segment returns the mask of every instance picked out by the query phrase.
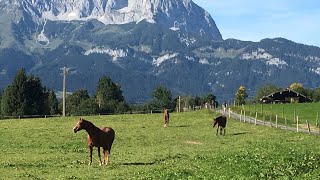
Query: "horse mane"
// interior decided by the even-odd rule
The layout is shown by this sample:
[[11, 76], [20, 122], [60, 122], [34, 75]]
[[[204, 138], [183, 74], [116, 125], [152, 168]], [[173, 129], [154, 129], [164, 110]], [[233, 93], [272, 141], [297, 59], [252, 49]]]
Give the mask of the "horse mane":
[[82, 118], [81, 119], [81, 120], [84, 124], [83, 130], [84, 129], [88, 131], [89, 130], [98, 129], [100, 129], [91, 122]]

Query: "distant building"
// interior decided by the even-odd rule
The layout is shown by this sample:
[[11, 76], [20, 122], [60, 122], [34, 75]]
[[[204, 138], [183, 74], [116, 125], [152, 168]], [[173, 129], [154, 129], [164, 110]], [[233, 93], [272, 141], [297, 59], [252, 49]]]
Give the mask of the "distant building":
[[288, 88], [281, 91], [276, 92], [267, 96], [262, 97], [260, 100], [261, 103], [295, 103], [293, 102], [299, 103], [312, 102], [312, 99], [309, 98], [291, 89]]

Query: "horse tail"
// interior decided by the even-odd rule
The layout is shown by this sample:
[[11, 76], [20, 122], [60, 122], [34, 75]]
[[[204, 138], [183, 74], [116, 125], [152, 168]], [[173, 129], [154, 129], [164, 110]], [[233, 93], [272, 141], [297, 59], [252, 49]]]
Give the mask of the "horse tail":
[[109, 154], [111, 154], [111, 150], [113, 142], [115, 138], [115, 131], [112, 129], [111, 133], [110, 131], [111, 135], [110, 133], [111, 136], [109, 146], [109, 150], [108, 148]]
[[216, 120], [213, 125], [213, 129], [215, 127], [218, 122]]

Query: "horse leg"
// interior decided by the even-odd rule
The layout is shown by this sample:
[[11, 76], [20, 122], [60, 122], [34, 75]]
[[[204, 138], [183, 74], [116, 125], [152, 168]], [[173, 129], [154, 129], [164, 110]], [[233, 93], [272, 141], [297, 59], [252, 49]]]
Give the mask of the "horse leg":
[[219, 127], [217, 127], [216, 135], [218, 135]]
[[220, 128], [220, 135], [222, 135], [222, 132], [223, 128], [221, 126]]
[[104, 150], [105, 158], [105, 165], [109, 164], [108, 163], [109, 157], [109, 150], [108, 149], [110, 148], [108, 148]]
[[101, 167], [102, 164], [100, 151], [100, 147], [98, 147], [98, 154], [100, 165]]
[[88, 165], [91, 165], [92, 163], [92, 155], [93, 147], [89, 145], [89, 160], [90, 160]]
[[226, 128], [224, 128], [224, 136], [226, 133]]
[[106, 164], [106, 149], [107, 148], [103, 147], [103, 156], [104, 154], [103, 160], [103, 164]]

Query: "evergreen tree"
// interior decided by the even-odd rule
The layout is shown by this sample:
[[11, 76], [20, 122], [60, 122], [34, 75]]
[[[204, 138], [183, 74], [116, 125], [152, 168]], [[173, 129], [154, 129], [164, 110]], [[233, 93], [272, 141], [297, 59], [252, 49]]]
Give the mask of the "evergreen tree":
[[11, 102], [13, 99], [11, 91], [11, 86], [7, 86], [3, 92], [3, 94], [1, 100], [1, 115], [8, 116], [12, 115], [14, 107], [14, 104]]
[[1, 106], [1, 110], [3, 115], [11, 116], [24, 115], [26, 114], [27, 104], [27, 99], [26, 95], [27, 87], [27, 77], [24, 69], [22, 69], [17, 72], [12, 84], [5, 89], [2, 100]]
[[7, 87], [4, 91], [1, 103], [1, 111], [3, 115], [11, 116], [32, 115], [42, 115], [50, 113], [48, 103], [48, 93], [45, 87], [42, 86], [41, 81], [38, 77], [31, 75], [27, 77], [25, 70], [21, 68], [17, 73], [11, 85]]
[[31, 75], [27, 77], [27, 81], [25, 95], [27, 107], [25, 109], [25, 114], [30, 115], [39, 115], [50, 114], [49, 107], [47, 103], [48, 95], [46, 88], [42, 86], [42, 84], [40, 78], [32, 75]]
[[151, 103], [150, 102], [150, 107], [153, 109], [159, 109], [166, 108], [170, 109], [174, 108], [173, 105], [171, 92], [165, 88], [161, 86], [158, 86], [153, 93], [153, 99]]
[[84, 104], [81, 102], [88, 100], [90, 98], [87, 90], [83, 89], [80, 89], [68, 96], [67, 95], [66, 102], [66, 113], [69, 115], [83, 115], [85, 114], [83, 110], [81, 108], [81, 104]]
[[201, 106], [202, 102], [201, 104], [201, 98], [197, 96], [196, 96], [194, 100], [195, 104], [195, 106]]
[[216, 101], [216, 96], [214, 96], [214, 95], [210, 93], [206, 95], [202, 98], [202, 104], [208, 104], [212, 106], [217, 107], [218, 105], [218, 103]]
[[95, 98], [91, 98], [90, 96], [90, 98], [81, 100], [79, 105], [77, 107], [77, 114], [80, 115], [88, 115], [97, 114], [98, 112], [98, 106], [95, 100]]
[[129, 107], [125, 103], [123, 95], [122, 96], [121, 86], [114, 83], [110, 78], [106, 76], [102, 76], [99, 80], [98, 82], [96, 94], [96, 100], [98, 104], [100, 113], [106, 114], [113, 113], [118, 113], [123, 112], [121, 113], [128, 111]]
[[58, 101], [56, 95], [53, 91], [49, 91], [48, 94], [48, 98], [47, 102], [49, 109], [50, 114], [53, 115], [58, 113]]

